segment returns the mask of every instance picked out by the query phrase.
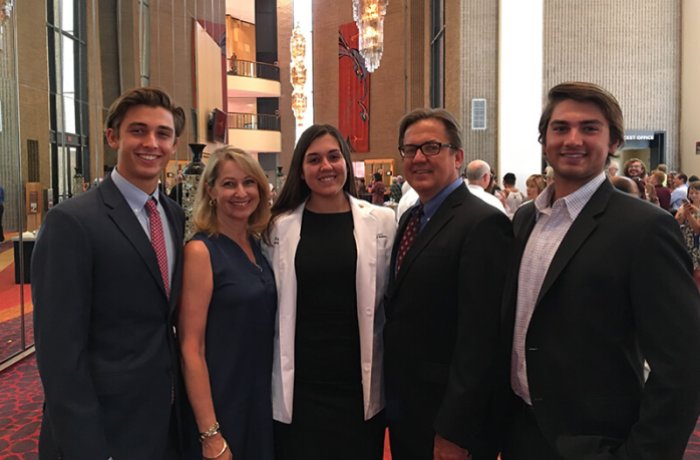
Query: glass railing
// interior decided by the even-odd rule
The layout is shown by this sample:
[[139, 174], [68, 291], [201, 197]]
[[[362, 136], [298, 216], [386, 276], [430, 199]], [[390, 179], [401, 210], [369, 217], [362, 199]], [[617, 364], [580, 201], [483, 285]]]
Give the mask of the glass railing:
[[228, 74], [256, 78], [260, 78], [269, 80], [280, 81], [280, 71], [278, 66], [272, 64], [260, 62], [249, 61], [232, 58], [228, 59]]
[[278, 115], [258, 114], [230, 112], [228, 114], [228, 128], [233, 129], [244, 129], [261, 130], [280, 131], [280, 118]]

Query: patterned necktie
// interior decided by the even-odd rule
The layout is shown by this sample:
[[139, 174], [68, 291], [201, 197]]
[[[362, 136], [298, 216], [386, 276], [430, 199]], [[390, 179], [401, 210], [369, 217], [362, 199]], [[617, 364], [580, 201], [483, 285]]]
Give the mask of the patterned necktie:
[[166, 293], [169, 297], [170, 292], [169, 279], [169, 274], [167, 254], [164, 233], [161, 219], [157, 207], [157, 201], [153, 198], [149, 198], [145, 206], [149, 219], [151, 243], [156, 255]]
[[423, 214], [423, 205], [419, 204], [417, 208], [413, 212], [406, 226], [400, 242], [399, 249], [397, 254], [396, 269], [396, 273], [398, 273], [407, 252], [413, 244], [420, 229], [420, 221]]

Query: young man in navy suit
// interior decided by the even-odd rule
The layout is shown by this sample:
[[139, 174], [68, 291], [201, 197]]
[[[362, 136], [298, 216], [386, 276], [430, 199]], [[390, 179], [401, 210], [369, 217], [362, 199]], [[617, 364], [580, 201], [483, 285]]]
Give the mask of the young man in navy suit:
[[185, 122], [184, 111], [173, 104], [167, 94], [155, 88], [138, 88], [126, 92], [111, 106], [106, 121], [106, 140], [119, 154], [116, 169], [93, 190], [55, 206], [47, 215], [37, 239], [31, 266], [37, 363], [45, 393], [45, 405], [40, 437], [40, 459], [172, 459], [180, 457], [174, 420], [179, 362], [173, 330], [173, 311], [180, 292], [184, 214], [181, 208], [158, 190], [158, 182], [164, 168], [173, 155]]
[[[509, 339], [505, 347], [509, 362], [512, 411], [502, 454], [503, 460], [598, 459], [681, 459], [700, 409], [700, 298], [692, 276], [692, 265], [677, 224], [667, 211], [614, 189], [605, 175], [606, 164], [624, 142], [623, 114], [617, 101], [609, 92], [589, 82], [566, 82], [551, 88], [539, 125], [539, 138], [545, 158], [554, 170], [553, 182], [532, 202], [521, 207], [514, 216], [515, 262], [506, 284], [504, 332]], [[645, 383], [644, 360], [652, 369]]]

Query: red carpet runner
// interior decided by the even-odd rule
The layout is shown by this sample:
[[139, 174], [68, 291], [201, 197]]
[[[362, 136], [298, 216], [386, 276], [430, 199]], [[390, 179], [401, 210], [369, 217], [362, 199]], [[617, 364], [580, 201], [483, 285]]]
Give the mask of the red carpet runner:
[[[38, 433], [40, 425], [43, 395], [34, 355], [4, 371], [0, 376], [0, 460], [34, 460], [38, 459], [37, 449]], [[700, 460], [700, 424], [692, 435], [683, 460]], [[387, 443], [385, 450], [385, 460], [391, 460]]]

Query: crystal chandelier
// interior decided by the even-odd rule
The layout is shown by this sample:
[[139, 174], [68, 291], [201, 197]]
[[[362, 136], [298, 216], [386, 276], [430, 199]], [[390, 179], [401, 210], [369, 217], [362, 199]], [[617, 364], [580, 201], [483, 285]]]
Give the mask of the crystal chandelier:
[[13, 7], [14, 0], [0, 0], [0, 25], [4, 23], [11, 15]]
[[388, 0], [353, 0], [353, 16], [359, 31], [359, 51], [365, 61], [365, 67], [371, 73], [379, 67], [383, 51], [383, 34], [384, 21]]
[[304, 88], [306, 81], [306, 68], [304, 62], [306, 51], [306, 41], [298, 24], [293, 29], [290, 41], [290, 50], [292, 58], [290, 72], [290, 80], [293, 88], [291, 105], [298, 125], [302, 127], [304, 115], [307, 107], [307, 98], [304, 92]]

